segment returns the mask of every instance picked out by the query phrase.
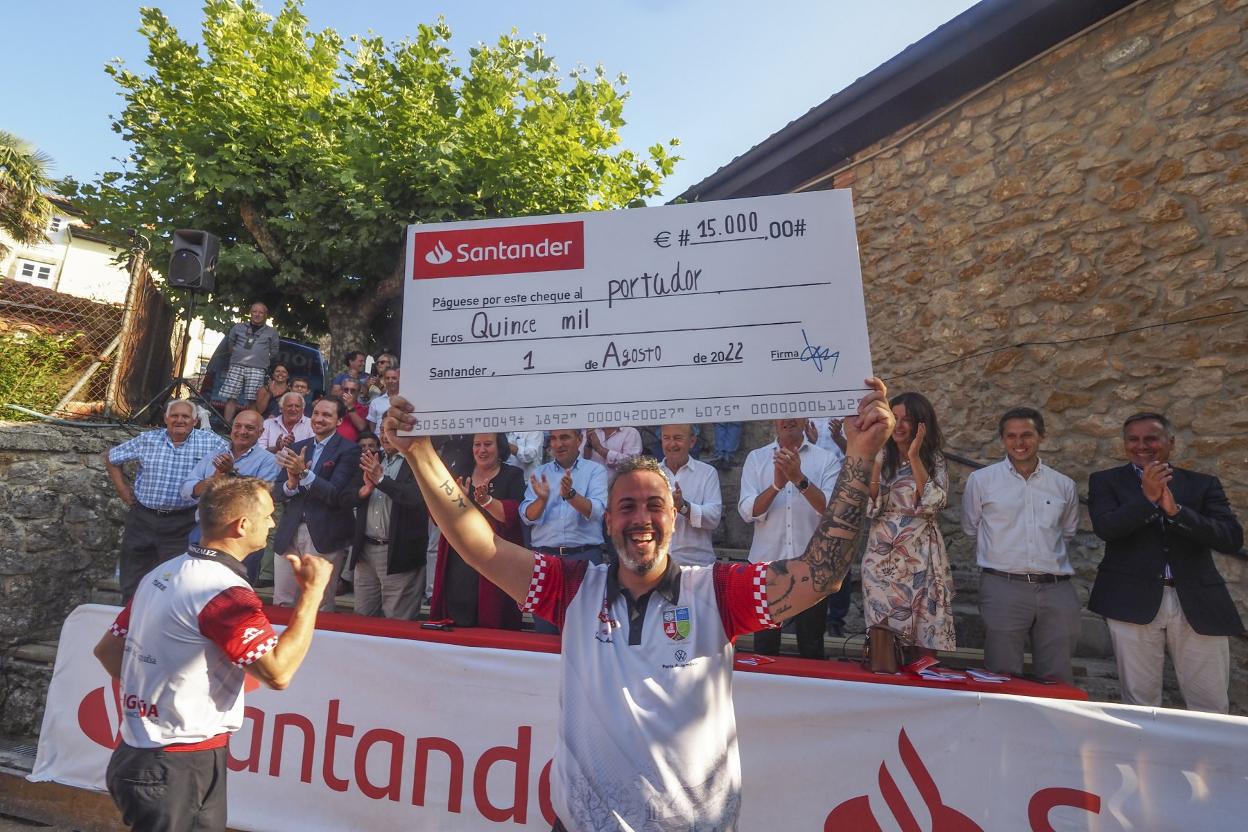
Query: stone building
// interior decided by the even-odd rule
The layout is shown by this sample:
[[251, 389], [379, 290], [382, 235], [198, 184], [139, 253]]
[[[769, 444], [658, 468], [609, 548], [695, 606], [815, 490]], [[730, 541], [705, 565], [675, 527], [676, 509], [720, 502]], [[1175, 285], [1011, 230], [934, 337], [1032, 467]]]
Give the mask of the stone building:
[[[1248, 196], [1248, 3], [1243, 0], [1142, 0], [1135, 2], [1062, 0], [985, 0], [683, 193], [691, 201], [837, 188], [853, 189], [874, 367], [895, 392], [916, 389], [933, 399], [951, 452], [984, 462], [1001, 457], [995, 431], [997, 414], [1019, 403], [1041, 407], [1050, 425], [1044, 460], [1075, 478], [1085, 495], [1088, 472], [1123, 462], [1119, 434], [1124, 416], [1144, 409], [1166, 411], [1178, 427], [1177, 464], [1219, 475], [1240, 518], [1248, 519]], [[1248, 642], [1233, 638], [1232, 711], [1248, 710]], [[946, 526], [964, 600], [974, 594], [973, 552], [951, 523]], [[1248, 560], [1218, 555], [1218, 564], [1242, 610], [1248, 613]], [[1086, 534], [1076, 562], [1084, 599], [1100, 558], [1099, 540]], [[1103, 632], [1090, 620], [1083, 649], [1104, 652]]]

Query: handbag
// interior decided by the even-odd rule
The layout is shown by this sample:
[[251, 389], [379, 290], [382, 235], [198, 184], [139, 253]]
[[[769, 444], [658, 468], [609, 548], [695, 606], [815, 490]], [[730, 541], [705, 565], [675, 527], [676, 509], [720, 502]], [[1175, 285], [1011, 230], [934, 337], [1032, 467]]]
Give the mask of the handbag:
[[864, 650], [863, 663], [864, 667], [874, 673], [889, 674], [897, 673], [899, 666], [904, 663], [902, 643], [895, 631], [884, 625], [874, 625], [868, 628], [867, 637], [864, 641]]

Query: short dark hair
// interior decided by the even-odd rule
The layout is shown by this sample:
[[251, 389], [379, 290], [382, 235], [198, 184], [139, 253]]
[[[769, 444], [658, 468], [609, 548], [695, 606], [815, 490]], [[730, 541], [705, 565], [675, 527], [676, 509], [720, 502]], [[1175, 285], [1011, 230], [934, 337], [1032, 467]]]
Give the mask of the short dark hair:
[[1124, 433], [1131, 424], [1142, 421], [1154, 421], [1160, 424], [1167, 436], [1172, 435], [1172, 430], [1170, 422], [1165, 415], [1157, 412], [1144, 411], [1135, 413], [1128, 417], [1124, 422], [1122, 428]]
[[344, 360], [344, 364], [348, 365], [357, 358], [365, 356], [365, 353], [358, 351], [350, 351], [345, 354]]
[[233, 521], [249, 514], [260, 493], [269, 491], [270, 483], [262, 479], [251, 477], [226, 477], [221, 479], [211, 480], [199, 500], [198, 508], [200, 525], [206, 534], [215, 534], [220, 532]]
[[357, 438], [357, 444], [366, 439], [371, 439], [377, 441], [380, 445], [380, 439], [378, 435], [370, 431], [360, 432]]
[[655, 473], [665, 480], [670, 488], [671, 482], [659, 461], [650, 455], [638, 454], [624, 459], [615, 466], [615, 474], [609, 486], [607, 504], [609, 509], [610, 502], [615, 483], [619, 482], [623, 475], [640, 471]]
[[316, 404], [323, 402], [330, 402], [336, 405], [337, 417], [340, 421], [346, 417], [347, 413], [347, 407], [345, 403], [341, 398], [326, 396], [316, 400]]
[[1010, 420], [1019, 419], [1031, 420], [1039, 436], [1045, 436], [1044, 418], [1038, 410], [1028, 407], [1015, 407], [1005, 412], [1000, 418], [998, 431], [999, 437], [1003, 436], [1005, 424]]

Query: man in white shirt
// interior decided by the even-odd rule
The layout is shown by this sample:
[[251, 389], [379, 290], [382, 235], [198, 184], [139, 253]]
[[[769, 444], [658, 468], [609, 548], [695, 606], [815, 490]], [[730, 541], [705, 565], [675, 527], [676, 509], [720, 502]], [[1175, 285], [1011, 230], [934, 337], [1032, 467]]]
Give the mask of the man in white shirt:
[[608, 482], [614, 479], [616, 466], [624, 460], [643, 453], [643, 446], [639, 431], [632, 427], [607, 427], [586, 430], [582, 452], [585, 459], [591, 460], [608, 468]]
[[673, 424], [661, 426], [660, 435], [664, 457], [662, 467], [673, 487], [673, 496], [677, 514], [675, 531], [671, 542], [670, 555], [678, 563], [684, 565], [708, 565], [716, 562], [712, 542], [712, 536], [722, 517], [722, 500], [718, 471], [708, 464], [689, 457], [696, 440], [692, 426], [687, 424]]
[[305, 414], [305, 400], [301, 393], [292, 391], [283, 395], [279, 403], [280, 411], [279, 415], [265, 419], [258, 444], [262, 448], [274, 454], [299, 442], [312, 437], [314, 433], [310, 417]]
[[[749, 453], [743, 466], [738, 511], [743, 520], [754, 527], [749, 559], [752, 563], [787, 560], [801, 556], [817, 527], [840, 471], [838, 460], [805, 439], [806, 418], [775, 420], [776, 441]], [[799, 651], [803, 658], [825, 658], [823, 641], [826, 622], [826, 605], [818, 603], [794, 617]], [[779, 629], [755, 633], [755, 653], [767, 655], [778, 655], [780, 644]]]
[[399, 369], [395, 367], [388, 367], [382, 373], [381, 377], [384, 391], [381, 395], [376, 396], [369, 401], [367, 417], [368, 431], [377, 434], [381, 434], [381, 422], [389, 408], [390, 396], [397, 395], [399, 387]]
[[981, 569], [980, 609], [985, 628], [985, 666], [993, 672], [1022, 675], [1025, 641], [1031, 635], [1034, 673], [1072, 683], [1071, 657], [1080, 632], [1080, 603], [1070, 579], [1074, 572], [1066, 549], [1077, 530], [1079, 504], [1074, 481], [1040, 462], [1039, 447], [1045, 435], [1043, 416], [1035, 409], [1022, 407], [1005, 412], [998, 423], [1007, 458], [969, 475], [962, 502], [961, 523], [965, 534], [976, 541], [977, 562]]

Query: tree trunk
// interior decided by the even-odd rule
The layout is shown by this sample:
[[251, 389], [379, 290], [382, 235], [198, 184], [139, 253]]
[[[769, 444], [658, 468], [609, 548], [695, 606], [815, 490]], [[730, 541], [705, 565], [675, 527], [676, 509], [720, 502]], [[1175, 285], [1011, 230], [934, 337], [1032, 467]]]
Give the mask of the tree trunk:
[[326, 307], [326, 315], [331, 341], [331, 366], [334, 375], [342, 371], [344, 357], [347, 352], [355, 350], [369, 352], [372, 340], [371, 323], [382, 311], [390, 301], [402, 295], [405, 253], [400, 249], [395, 265], [390, 273], [381, 279], [372, 290], [356, 298], [344, 299]]
[[344, 370], [344, 358], [347, 352], [356, 350], [368, 352], [370, 347], [370, 323], [375, 314], [375, 303], [361, 298], [332, 303], [326, 307], [326, 314], [331, 342], [331, 354], [328, 359], [330, 363], [331, 375], [336, 375]]

